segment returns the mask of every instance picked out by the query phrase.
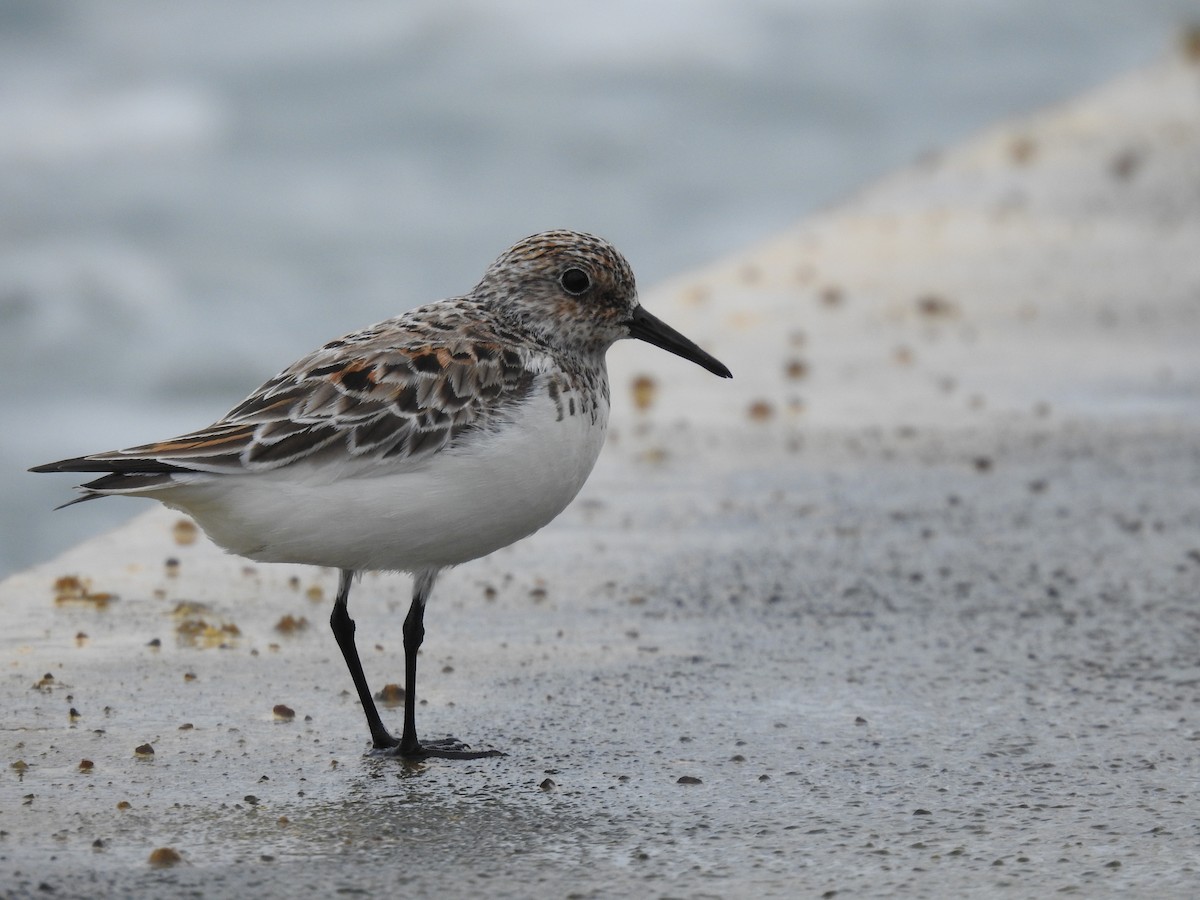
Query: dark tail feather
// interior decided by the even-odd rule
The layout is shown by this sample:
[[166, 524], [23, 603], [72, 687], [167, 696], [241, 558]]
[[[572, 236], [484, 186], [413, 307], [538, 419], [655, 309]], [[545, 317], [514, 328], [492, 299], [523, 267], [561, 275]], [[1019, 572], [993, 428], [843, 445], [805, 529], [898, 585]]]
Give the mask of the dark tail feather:
[[98, 493], [86, 493], [67, 502], [54, 507], [54, 511], [60, 510], [73, 505], [89, 501], [103, 498], [109, 495]]
[[32, 468], [28, 471], [39, 473], [74, 472], [101, 472], [101, 477], [79, 486], [82, 495], [56, 507], [56, 510], [80, 503], [108, 496], [123, 494], [135, 495], [147, 488], [169, 485], [172, 481], [172, 473], [185, 472], [189, 470], [150, 459], [94, 459], [85, 457], [50, 463]]
[[188, 471], [185, 467], [175, 465], [151, 458], [80, 457], [68, 459], [32, 467], [28, 471], [35, 473], [97, 472], [104, 473], [137, 474], [149, 474]]

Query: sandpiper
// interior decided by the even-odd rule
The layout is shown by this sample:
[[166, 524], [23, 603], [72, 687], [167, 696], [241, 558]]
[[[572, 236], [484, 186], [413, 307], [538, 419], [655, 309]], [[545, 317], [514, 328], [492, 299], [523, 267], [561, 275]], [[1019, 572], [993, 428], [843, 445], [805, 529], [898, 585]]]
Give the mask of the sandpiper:
[[[48, 463], [30, 471], [100, 473], [72, 503], [113, 495], [149, 497], [190, 515], [214, 542], [226, 550], [257, 561], [313, 564], [341, 571], [330, 623], [364, 709], [374, 750], [409, 759], [499, 756], [498, 750], [474, 750], [454, 739], [420, 742], [415, 727], [417, 653], [424, 635], [424, 607], [442, 569], [487, 555], [542, 528], [571, 503], [592, 470], [604, 440], [610, 402], [605, 353], [617, 339], [641, 339], [727, 378], [732, 375], [723, 364], [640, 306], [630, 265], [610, 243], [591, 235], [558, 229], [526, 237], [502, 254], [467, 295], [430, 304], [329, 342], [274, 376], [213, 425], [166, 441]], [[414, 575], [413, 599], [404, 623], [405, 705], [402, 735], [397, 739], [381, 722], [357, 653], [347, 599], [356, 574], [368, 570], [406, 571]]]

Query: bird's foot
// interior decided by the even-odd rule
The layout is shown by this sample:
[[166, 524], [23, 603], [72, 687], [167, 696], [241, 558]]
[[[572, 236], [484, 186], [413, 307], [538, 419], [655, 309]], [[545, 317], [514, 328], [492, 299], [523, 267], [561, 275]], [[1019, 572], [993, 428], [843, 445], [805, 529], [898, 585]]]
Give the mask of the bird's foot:
[[374, 755], [387, 756], [410, 761], [420, 761], [431, 758], [446, 759], [461, 759], [470, 760], [505, 756], [503, 752], [495, 749], [483, 750], [472, 750], [469, 745], [451, 737], [443, 739], [408, 743], [401, 740], [387, 746], [376, 746], [373, 751]]

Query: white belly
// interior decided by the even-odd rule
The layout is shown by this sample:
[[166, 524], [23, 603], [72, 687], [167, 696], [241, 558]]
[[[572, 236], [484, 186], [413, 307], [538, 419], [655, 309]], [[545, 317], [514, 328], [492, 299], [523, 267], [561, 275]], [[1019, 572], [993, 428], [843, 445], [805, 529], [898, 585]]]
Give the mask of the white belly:
[[478, 558], [529, 535], [555, 518], [575, 497], [591, 471], [603, 444], [608, 408], [601, 400], [594, 424], [591, 413], [558, 417], [554, 403], [543, 393], [521, 405], [512, 424], [496, 432], [475, 436], [461, 449], [446, 450], [404, 471], [381, 471], [331, 479], [328, 471], [292, 466], [266, 473], [224, 476], [172, 490], [161, 500], [192, 515], [215, 543], [232, 552], [260, 561], [302, 563], [357, 570], [417, 570], [452, 565]]

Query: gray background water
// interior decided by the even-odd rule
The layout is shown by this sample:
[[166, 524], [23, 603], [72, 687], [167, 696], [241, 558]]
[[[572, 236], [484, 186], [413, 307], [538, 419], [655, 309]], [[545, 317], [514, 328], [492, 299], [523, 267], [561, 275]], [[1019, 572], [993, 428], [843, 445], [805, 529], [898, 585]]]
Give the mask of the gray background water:
[[27, 466], [50, 459], [168, 436], [209, 422], [301, 352], [329, 337], [470, 286], [497, 251], [525, 233], [556, 225], [595, 230], [625, 249], [645, 285], [758, 240], [919, 154], [1004, 117], [1062, 98], [1161, 52], [1196, 4], [1187, 0], [1010, 0], [964, 4], [945, 0], [616, 2], [581, 10], [547, 2], [363, 2], [352, 4], [210, 2], [189, 4], [0, 2], [0, 413], [7, 424], [0, 447], [5, 489], [0, 525], [0, 574], [43, 558], [142, 508], [137, 503], [101, 502], [51, 516], [48, 508], [67, 497], [68, 481], [22, 473]]

